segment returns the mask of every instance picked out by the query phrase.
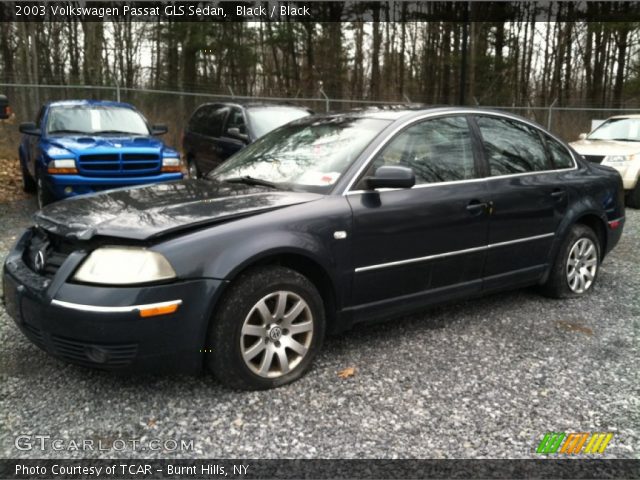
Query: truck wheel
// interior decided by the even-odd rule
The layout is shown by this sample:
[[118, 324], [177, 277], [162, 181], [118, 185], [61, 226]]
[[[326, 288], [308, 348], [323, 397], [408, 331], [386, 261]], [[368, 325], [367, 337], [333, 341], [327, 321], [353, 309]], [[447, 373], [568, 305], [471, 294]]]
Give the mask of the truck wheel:
[[196, 163], [194, 158], [193, 157], [189, 157], [187, 161], [187, 166], [189, 177], [189, 178], [194, 179], [196, 179], [200, 177], [199, 171]]
[[325, 327], [323, 302], [315, 286], [305, 277], [296, 271], [278, 266], [267, 266], [253, 269], [243, 274], [233, 283], [216, 310], [209, 332], [207, 349], [213, 350], [207, 358], [207, 365], [217, 379], [228, 387], [246, 390], [255, 390], [272, 388], [287, 384], [301, 377], [309, 368], [322, 343]]
[[32, 193], [36, 191], [36, 183], [35, 181], [28, 171], [21, 162], [22, 181], [23, 191], [28, 193]]
[[640, 209], [640, 178], [636, 184], [635, 188], [630, 191], [627, 195], [626, 202], [627, 206], [637, 209]]
[[600, 264], [600, 243], [594, 231], [585, 225], [577, 224], [571, 227], [559, 250], [546, 283], [542, 286], [542, 290], [545, 295], [556, 298], [566, 298], [583, 296], [591, 291], [596, 280]]
[[39, 173], [36, 182], [36, 197], [37, 195], [38, 208], [41, 209], [45, 206], [55, 201], [55, 199], [51, 193], [46, 187], [43, 182], [42, 177]]

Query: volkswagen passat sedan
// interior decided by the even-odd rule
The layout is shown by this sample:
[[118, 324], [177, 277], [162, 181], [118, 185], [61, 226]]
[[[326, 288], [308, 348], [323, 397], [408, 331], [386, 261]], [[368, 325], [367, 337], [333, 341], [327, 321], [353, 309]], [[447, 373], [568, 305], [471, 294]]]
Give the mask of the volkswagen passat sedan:
[[4, 267], [4, 292], [7, 309], [25, 335], [41, 348], [62, 359], [88, 366], [117, 369], [197, 371], [206, 365], [226, 386], [251, 389], [275, 387], [297, 379], [310, 367], [327, 331], [336, 332], [358, 323], [396, 316], [440, 302], [529, 285], [540, 285], [547, 294], [557, 297], [583, 296], [592, 290], [603, 258], [618, 242], [625, 222], [621, 176], [613, 169], [589, 163], [541, 127], [515, 116], [485, 110], [441, 108], [416, 111], [400, 109], [307, 117], [271, 132], [214, 170], [208, 178], [123, 189], [73, 199], [44, 208], [10, 253]]

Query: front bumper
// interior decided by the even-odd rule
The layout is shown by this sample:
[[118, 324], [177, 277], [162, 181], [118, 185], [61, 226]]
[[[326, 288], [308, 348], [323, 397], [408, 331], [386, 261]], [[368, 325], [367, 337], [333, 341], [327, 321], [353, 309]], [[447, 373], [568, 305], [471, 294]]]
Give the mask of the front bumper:
[[93, 193], [110, 189], [130, 186], [179, 180], [183, 179], [183, 174], [179, 172], [174, 173], [161, 173], [156, 175], [148, 176], [114, 177], [90, 177], [79, 175], [47, 175], [45, 181], [45, 185], [56, 199], [62, 199], [84, 194]]
[[[162, 285], [130, 287], [109, 287], [74, 284], [66, 281], [82, 258], [82, 254], [70, 255], [52, 280], [40, 276], [28, 268], [22, 259], [22, 252], [29, 235], [28, 231], [8, 256], [3, 269], [3, 286], [5, 307], [23, 334], [39, 347], [54, 356], [75, 364], [102, 369], [147, 372], [164, 371], [194, 373], [202, 369], [207, 330], [213, 307], [219, 295], [223, 281], [214, 279], [185, 280]], [[141, 318], [138, 306], [146, 306], [176, 300], [182, 301], [174, 313]]]

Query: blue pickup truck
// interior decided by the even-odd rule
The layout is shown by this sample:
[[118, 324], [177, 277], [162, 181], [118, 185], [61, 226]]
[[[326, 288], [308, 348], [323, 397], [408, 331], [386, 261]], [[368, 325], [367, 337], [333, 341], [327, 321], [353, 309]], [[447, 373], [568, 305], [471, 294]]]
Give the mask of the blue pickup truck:
[[24, 191], [36, 191], [39, 207], [60, 199], [113, 188], [164, 181], [178, 180], [183, 177], [179, 154], [154, 136], [168, 132], [166, 126], [159, 125], [149, 126], [145, 118], [130, 104], [109, 101], [76, 100], [46, 103], [41, 109], [36, 122], [22, 123], [19, 130], [24, 134], [19, 149]]

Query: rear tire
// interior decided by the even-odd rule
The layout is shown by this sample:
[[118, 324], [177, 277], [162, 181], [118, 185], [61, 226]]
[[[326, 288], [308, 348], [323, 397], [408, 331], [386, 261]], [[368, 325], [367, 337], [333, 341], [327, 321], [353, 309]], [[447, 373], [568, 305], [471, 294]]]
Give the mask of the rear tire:
[[596, 280], [600, 265], [601, 249], [597, 235], [588, 226], [577, 224], [572, 226], [568, 234], [561, 245], [546, 283], [542, 287], [542, 293], [553, 298], [566, 298], [579, 297], [587, 294], [591, 291]]
[[305, 277], [296, 271], [278, 266], [267, 266], [252, 269], [242, 275], [233, 283], [216, 310], [209, 331], [206, 349], [213, 349], [207, 358], [207, 366], [217, 379], [227, 387], [246, 390], [257, 390], [273, 388], [293, 382], [306, 373], [321, 346], [325, 331], [324, 309], [322, 300], [315, 286]]
[[635, 188], [628, 193], [626, 199], [626, 204], [630, 207], [636, 209], [640, 209], [640, 178], [636, 184]]

